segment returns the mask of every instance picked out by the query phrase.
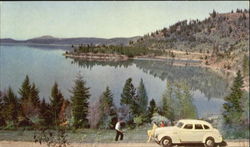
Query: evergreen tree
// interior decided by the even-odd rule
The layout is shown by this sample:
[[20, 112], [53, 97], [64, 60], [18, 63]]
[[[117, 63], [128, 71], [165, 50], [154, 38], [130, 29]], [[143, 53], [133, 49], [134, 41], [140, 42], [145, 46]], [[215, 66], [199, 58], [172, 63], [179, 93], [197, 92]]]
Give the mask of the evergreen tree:
[[181, 89], [183, 93], [182, 92], [181, 108], [182, 108], [181, 113], [182, 118], [193, 118], [193, 119], [197, 118], [197, 112], [196, 108], [193, 103], [193, 101], [192, 94], [191, 94], [189, 86], [185, 83], [184, 83], [181, 85]]
[[164, 116], [170, 120], [173, 121], [175, 120], [174, 111], [173, 104], [174, 106], [174, 91], [172, 86], [170, 82], [171, 81], [167, 82], [167, 88], [164, 93], [162, 97], [162, 110], [163, 116]]
[[162, 97], [162, 114], [167, 118], [172, 121], [185, 118], [197, 118], [197, 112], [196, 108], [193, 103], [192, 94], [191, 94], [189, 86], [184, 82], [173, 83], [169, 82], [167, 84], [167, 88]]
[[216, 16], [217, 15], [215, 10], [214, 9], [211, 15], [214, 19]]
[[21, 88], [19, 90], [20, 97], [22, 101], [29, 98], [31, 88], [30, 83], [30, 81], [28, 75], [26, 75], [25, 79], [22, 84]]
[[40, 105], [39, 113], [40, 125], [45, 126], [47, 127], [52, 125], [54, 119], [53, 117], [53, 113], [51, 112], [49, 104], [46, 103], [44, 97]]
[[78, 75], [76, 81], [75, 79], [75, 84], [71, 91], [72, 94], [71, 99], [72, 107], [73, 121], [73, 125], [75, 128], [86, 127], [88, 126], [87, 114], [88, 112], [88, 101], [90, 97], [89, 90], [89, 89], [90, 88], [86, 87], [86, 83], [81, 75]]
[[142, 113], [146, 112], [148, 104], [148, 98], [145, 86], [144, 85], [143, 81], [141, 78], [140, 84], [137, 91], [139, 105], [140, 107], [140, 112]]
[[149, 104], [149, 106], [147, 112], [147, 122], [150, 122], [152, 117], [153, 117], [153, 114], [157, 112], [158, 112], [158, 110], [154, 99], [152, 99]]
[[4, 117], [4, 110], [3, 112], [4, 108], [4, 104], [3, 99], [4, 95], [0, 90], [0, 126], [2, 126], [6, 125], [6, 123]]
[[4, 111], [3, 115], [5, 119], [5, 120], [12, 121], [15, 123], [17, 123], [18, 119], [16, 118], [18, 117], [19, 105], [17, 97], [14, 93], [13, 90], [9, 87], [8, 91], [7, 89], [7, 93], [3, 98], [3, 113]]
[[58, 88], [58, 85], [55, 81], [53, 88], [52, 86], [51, 95], [50, 101], [51, 109], [54, 120], [53, 122], [56, 124], [60, 123], [59, 122], [59, 115], [64, 99], [62, 94]]
[[223, 99], [227, 102], [223, 104], [224, 111], [223, 116], [226, 124], [232, 125], [233, 124], [237, 124], [241, 122], [242, 121], [241, 119], [243, 111], [242, 108], [241, 104], [241, 100], [243, 96], [243, 90], [241, 89], [243, 86], [243, 78], [240, 71], [239, 72], [238, 70], [237, 75], [234, 80], [233, 84], [231, 88], [231, 93]]
[[109, 88], [110, 87], [106, 87], [106, 89], [101, 96], [100, 101], [100, 107], [99, 109], [101, 113], [101, 117], [99, 125], [103, 128], [107, 129], [108, 128], [113, 128], [116, 122], [115, 122], [117, 118], [117, 113], [116, 115], [115, 107], [113, 103], [113, 96]]
[[139, 113], [139, 107], [136, 94], [136, 89], [135, 89], [133, 84], [132, 83], [132, 79], [130, 78], [128, 79], [127, 79], [124, 86], [123, 91], [121, 95], [121, 105], [128, 105], [130, 110], [130, 114], [131, 112], [133, 116], [140, 114]]
[[33, 83], [30, 90], [29, 97], [31, 101], [34, 106], [39, 107], [40, 101], [39, 95], [39, 91], [37, 87], [36, 87], [34, 83]]

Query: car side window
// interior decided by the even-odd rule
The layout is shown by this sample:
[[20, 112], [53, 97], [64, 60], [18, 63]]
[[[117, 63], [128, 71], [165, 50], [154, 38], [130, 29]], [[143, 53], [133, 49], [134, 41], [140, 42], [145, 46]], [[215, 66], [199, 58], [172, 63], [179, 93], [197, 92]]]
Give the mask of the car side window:
[[182, 121], [181, 123], [180, 121], [177, 125], [177, 127], [181, 128], [183, 125]]
[[202, 125], [200, 124], [195, 124], [195, 128], [196, 130], [200, 130], [203, 129]]
[[210, 129], [209, 126], [205, 125], [203, 125], [205, 129]]
[[184, 129], [192, 129], [193, 128], [193, 124], [186, 124], [184, 127]]

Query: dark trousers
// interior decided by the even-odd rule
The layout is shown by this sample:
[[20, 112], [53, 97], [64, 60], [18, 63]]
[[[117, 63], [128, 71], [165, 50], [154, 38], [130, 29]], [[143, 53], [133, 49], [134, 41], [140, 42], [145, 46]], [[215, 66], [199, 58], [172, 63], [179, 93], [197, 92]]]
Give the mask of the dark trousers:
[[115, 141], [118, 141], [119, 136], [120, 136], [120, 140], [123, 140], [123, 133], [117, 130], [116, 131], [116, 136]]

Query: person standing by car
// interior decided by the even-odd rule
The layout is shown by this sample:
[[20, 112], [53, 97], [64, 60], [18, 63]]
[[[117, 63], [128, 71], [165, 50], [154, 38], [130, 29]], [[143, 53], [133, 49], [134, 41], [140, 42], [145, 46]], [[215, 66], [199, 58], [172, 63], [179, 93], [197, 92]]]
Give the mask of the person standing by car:
[[161, 127], [165, 127], [164, 121], [161, 121], [160, 126]]
[[155, 123], [157, 122], [153, 122], [153, 125], [152, 130], [148, 130], [147, 133], [148, 133], [148, 137], [149, 137], [147, 142], [150, 142], [153, 135], [154, 135], [156, 128], [158, 128], [157, 124]]
[[120, 135], [120, 140], [123, 140], [123, 133], [121, 129], [121, 125], [122, 121], [120, 120], [119, 119], [115, 126], [116, 134], [115, 142], [116, 140], [117, 142]]

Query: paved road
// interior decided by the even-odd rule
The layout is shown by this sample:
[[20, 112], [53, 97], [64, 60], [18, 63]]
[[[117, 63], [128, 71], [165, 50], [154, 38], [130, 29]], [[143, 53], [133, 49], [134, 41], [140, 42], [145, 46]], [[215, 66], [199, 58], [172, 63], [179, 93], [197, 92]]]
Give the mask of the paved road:
[[[86, 144], [76, 143], [72, 143], [74, 144], [70, 144], [69, 147], [161, 147], [155, 143], [107, 143], [109, 144], [103, 143]], [[0, 147], [47, 147], [46, 144], [41, 145], [38, 143], [28, 142], [24, 142], [6, 141], [0, 141]], [[228, 147], [249, 147], [249, 141], [245, 140], [242, 140], [238, 141], [227, 141]], [[198, 147], [197, 145], [196, 147]]]

